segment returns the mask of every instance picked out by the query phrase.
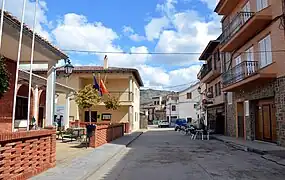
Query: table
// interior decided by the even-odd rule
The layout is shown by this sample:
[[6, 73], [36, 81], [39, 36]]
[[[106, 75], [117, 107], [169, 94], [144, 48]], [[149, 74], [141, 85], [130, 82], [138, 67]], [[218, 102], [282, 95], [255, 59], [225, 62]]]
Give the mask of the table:
[[[85, 128], [72, 128], [74, 136], [75, 135], [76, 135], [76, 136], [81, 138], [82, 135], [84, 135]], [[76, 133], [77, 134], [75, 134], [75, 133]]]

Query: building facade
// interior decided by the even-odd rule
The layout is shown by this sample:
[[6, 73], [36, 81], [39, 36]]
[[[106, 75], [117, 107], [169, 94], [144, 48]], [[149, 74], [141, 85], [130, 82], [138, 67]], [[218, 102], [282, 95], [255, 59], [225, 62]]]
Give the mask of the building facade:
[[218, 14], [223, 16], [222, 23], [222, 34], [220, 37], [220, 50], [223, 62], [222, 91], [227, 92], [226, 113], [226, 132], [228, 135], [242, 138], [249, 140], [259, 140], [272, 142], [285, 147], [285, 98], [285, 66], [284, 55], [285, 46], [284, 25], [280, 22], [284, 16], [284, 6], [283, 1], [271, 0], [220, 0], [215, 10]]
[[207, 46], [204, 50], [199, 59], [206, 62], [203, 64], [200, 71], [197, 76], [201, 83], [205, 85], [205, 89], [202, 92], [203, 96], [202, 105], [205, 108], [207, 116], [207, 124], [208, 128], [212, 130], [218, 134], [225, 134], [225, 106], [224, 104], [225, 100], [225, 96], [221, 89], [222, 87], [222, 65], [219, 50], [219, 46], [220, 42], [219, 40], [215, 40], [209, 42]]
[[175, 121], [179, 116], [179, 94], [175, 92], [172, 93], [166, 96], [166, 119], [171, 122]]
[[197, 83], [184, 90], [179, 92], [178, 99], [178, 114], [179, 118], [181, 118], [186, 119], [188, 122], [195, 123], [193, 124], [197, 123], [201, 116], [199, 111], [197, 108], [198, 105], [200, 101], [200, 95], [198, 91], [199, 83]]
[[[120, 102], [120, 106], [118, 110], [107, 110], [103, 102], [101, 102], [96, 106], [92, 108], [91, 122], [101, 122], [101, 121], [117, 123], [130, 123], [130, 130], [134, 131], [139, 129], [140, 101], [140, 88], [143, 84], [138, 71], [135, 69], [121, 68], [117, 68], [111, 67], [107, 68], [96, 66], [76, 66], [73, 71], [72, 75], [68, 79], [64, 78], [57, 78], [57, 81], [61, 83], [69, 86], [73, 88], [77, 91], [85, 87], [86, 85], [94, 83], [93, 74], [95, 74], [98, 82], [100, 78], [105, 80], [105, 85], [109, 92], [110, 96], [118, 97]], [[74, 99], [70, 99], [70, 111], [69, 115], [70, 121], [76, 120], [80, 120], [82, 122], [89, 122], [89, 111], [86, 109], [80, 109], [77, 105]], [[64, 107], [64, 102], [65, 96], [59, 95], [57, 99], [57, 106]], [[62, 70], [58, 70], [57, 73], [59, 75], [64, 72]], [[35, 72], [40, 75], [43, 71], [39, 70]]]

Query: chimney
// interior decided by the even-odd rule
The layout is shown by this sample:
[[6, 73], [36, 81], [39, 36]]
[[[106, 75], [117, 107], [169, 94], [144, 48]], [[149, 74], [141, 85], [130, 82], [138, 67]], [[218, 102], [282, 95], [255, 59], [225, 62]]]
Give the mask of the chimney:
[[105, 55], [104, 60], [104, 64], [103, 69], [108, 69], [108, 59], [107, 55]]

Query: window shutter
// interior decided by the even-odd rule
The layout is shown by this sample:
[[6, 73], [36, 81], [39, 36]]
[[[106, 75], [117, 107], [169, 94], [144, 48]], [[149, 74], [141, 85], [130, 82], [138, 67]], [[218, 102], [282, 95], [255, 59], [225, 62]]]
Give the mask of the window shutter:
[[265, 39], [265, 44], [266, 48], [265, 48], [267, 52], [266, 53], [266, 64], [271, 64], [272, 62], [272, 54], [271, 50], [272, 52], [271, 43], [271, 38], [269, 34]]
[[265, 40], [264, 39], [260, 41], [259, 44], [260, 58], [260, 66], [261, 68], [265, 66], [266, 64], [266, 52], [264, 52], [265, 50]]

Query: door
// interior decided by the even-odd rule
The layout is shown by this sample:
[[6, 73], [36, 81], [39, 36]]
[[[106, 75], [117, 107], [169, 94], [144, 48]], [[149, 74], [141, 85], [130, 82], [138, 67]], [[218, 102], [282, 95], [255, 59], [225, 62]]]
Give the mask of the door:
[[250, 2], [248, 1], [244, 6], [241, 11], [243, 12], [241, 12], [243, 23], [242, 21], [243, 25], [251, 16]]
[[254, 73], [255, 72], [255, 68], [254, 55], [253, 46], [247, 50], [246, 51], [246, 58], [247, 64], [246, 62], [247, 70], [247, 75], [250, 75]]
[[43, 122], [44, 112], [44, 108], [43, 107], [39, 107], [38, 118], [38, 127], [43, 127]]
[[256, 139], [265, 141], [276, 142], [277, 137], [276, 128], [276, 114], [275, 116], [276, 111], [275, 106], [272, 99], [272, 102], [268, 101], [260, 101], [259, 104], [258, 108], [259, 108], [258, 114], [257, 118], [258, 117], [256, 124]]
[[236, 81], [238, 81], [242, 80], [243, 76], [242, 75], [242, 71], [241, 60], [241, 56], [239, 56], [235, 58], [235, 66], [236, 64], [235, 68], [236, 67], [235, 71], [237, 72], [235, 72], [236, 76]]
[[242, 102], [238, 102], [237, 105], [237, 137], [242, 137], [243, 139], [244, 135], [244, 103]]

